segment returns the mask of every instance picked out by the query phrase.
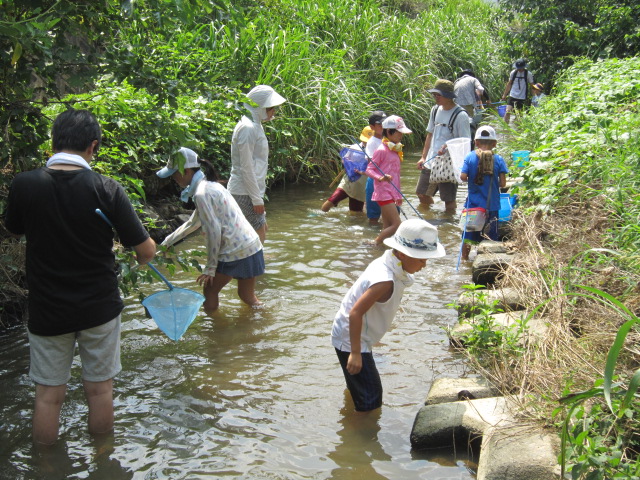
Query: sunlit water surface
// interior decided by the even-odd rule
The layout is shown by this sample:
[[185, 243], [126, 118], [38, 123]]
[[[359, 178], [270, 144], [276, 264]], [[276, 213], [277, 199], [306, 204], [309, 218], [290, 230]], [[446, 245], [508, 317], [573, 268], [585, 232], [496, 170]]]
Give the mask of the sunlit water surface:
[[[145, 315], [137, 297], [127, 298], [123, 318], [122, 353], [123, 370], [115, 382], [116, 427], [114, 437], [97, 443], [86, 434], [86, 408], [76, 363], [63, 411], [60, 443], [51, 453], [33, 452], [30, 440], [33, 388], [28, 376], [29, 351], [24, 326], [16, 326], [0, 333], [1, 393], [0, 478], [177, 479], [220, 477], [239, 479], [474, 479], [468, 468], [476, 467], [465, 451], [412, 452], [409, 439], [413, 422], [434, 378], [467, 374], [462, 359], [449, 349], [444, 328], [457, 322], [454, 310], [446, 305], [458, 298], [461, 285], [471, 281], [468, 264], [456, 269], [460, 243], [458, 216], [444, 213], [441, 201], [422, 215], [439, 225], [440, 237], [448, 256], [430, 261], [405, 294], [393, 328], [374, 351], [384, 388], [384, 404], [379, 412], [365, 416], [355, 414], [329, 336], [333, 317], [346, 290], [380, 251], [362, 243], [375, 237], [378, 228], [369, 226], [366, 217], [350, 215], [345, 202], [325, 215], [319, 208], [332, 191], [327, 184], [317, 185], [287, 185], [270, 192], [268, 207], [269, 228], [265, 250], [267, 272], [258, 282], [257, 292], [265, 307], [253, 311], [238, 300], [234, 283], [223, 290], [220, 310], [212, 321], [201, 313], [179, 342], [170, 341]], [[403, 166], [403, 191], [413, 206], [419, 206], [413, 191], [418, 173], [414, 166], [417, 158], [409, 155]], [[178, 273], [170, 278], [175, 285], [196, 290], [195, 273]], [[179, 249], [202, 249], [202, 237], [198, 236], [179, 245]], [[159, 282], [146, 288], [146, 294], [167, 288]], [[402, 209], [409, 218], [418, 216], [406, 203]], [[458, 196], [461, 205], [466, 191], [462, 188]]]

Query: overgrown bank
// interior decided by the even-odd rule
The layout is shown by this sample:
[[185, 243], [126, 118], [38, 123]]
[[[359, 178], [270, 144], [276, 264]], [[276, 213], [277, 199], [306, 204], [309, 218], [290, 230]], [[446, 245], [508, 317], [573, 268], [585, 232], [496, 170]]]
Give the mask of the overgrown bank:
[[497, 344], [479, 341], [470, 360], [508, 394], [516, 394], [527, 417], [562, 432], [564, 461], [573, 478], [637, 478], [640, 474], [640, 436], [638, 432], [640, 362], [640, 170], [640, 79], [634, 74], [640, 67], [640, 58], [597, 62], [583, 61], [563, 73], [551, 98], [539, 109], [527, 113], [521, 120], [508, 144], [500, 147], [504, 154], [523, 149], [532, 151], [530, 164], [521, 171], [523, 179], [517, 190], [520, 196], [520, 214], [516, 216], [513, 243], [518, 253], [499, 285], [517, 290], [531, 315], [548, 322], [548, 335], [539, 343], [520, 347], [515, 330], [504, 336], [486, 335], [490, 340], [501, 339]]
[[[94, 169], [121, 182], [151, 228], [155, 220], [142, 209], [157, 195], [164, 195], [154, 173], [181, 146], [189, 146], [214, 163], [224, 179], [230, 170], [230, 143], [233, 126], [244, 112], [244, 93], [257, 83], [271, 84], [288, 99], [275, 120], [265, 126], [271, 144], [268, 184], [333, 178], [340, 168], [337, 152], [342, 144], [351, 142], [350, 135], [360, 132], [372, 110], [380, 109], [403, 116], [416, 133], [407, 140], [420, 145], [433, 100], [425, 91], [437, 77], [453, 78], [461, 68], [474, 68], [490, 91], [497, 92], [502, 83], [500, 66], [509, 66], [500, 52], [497, 9], [482, 0], [382, 2], [327, 0], [312, 2], [266, 0], [262, 2], [145, 0], [137, 2], [34, 2], [26, 7], [10, 2], [0, 3], [0, 55], [6, 68], [0, 70], [0, 218], [3, 213], [9, 183], [16, 173], [40, 167], [50, 153], [49, 132], [54, 116], [67, 107], [86, 108], [95, 113], [103, 128], [103, 144], [94, 162]], [[0, 278], [0, 304], [24, 296], [21, 259], [10, 244], [2, 247], [4, 278]], [[136, 282], [137, 271], [124, 278]], [[492, 28], [475, 29], [479, 22]], [[7, 234], [0, 228], [1, 241]]]

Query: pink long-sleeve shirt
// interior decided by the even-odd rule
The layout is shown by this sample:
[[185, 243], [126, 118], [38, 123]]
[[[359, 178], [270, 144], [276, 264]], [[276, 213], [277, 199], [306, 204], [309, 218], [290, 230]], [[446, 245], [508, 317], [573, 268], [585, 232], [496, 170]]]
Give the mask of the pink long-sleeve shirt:
[[[393, 151], [383, 142], [374, 153], [372, 160], [367, 167], [366, 174], [370, 177], [374, 179], [374, 192], [372, 196], [372, 201], [380, 201], [397, 200], [402, 198], [401, 192], [400, 171], [401, 162], [398, 153]], [[391, 175], [392, 181], [377, 181], [384, 174]]]

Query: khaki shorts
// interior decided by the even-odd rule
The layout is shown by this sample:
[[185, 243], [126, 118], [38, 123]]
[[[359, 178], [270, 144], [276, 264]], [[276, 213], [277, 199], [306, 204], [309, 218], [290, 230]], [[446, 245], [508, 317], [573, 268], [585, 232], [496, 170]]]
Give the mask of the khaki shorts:
[[456, 200], [458, 185], [457, 183], [430, 183], [430, 178], [431, 170], [423, 169], [421, 172], [416, 188], [416, 194], [421, 195], [426, 195], [432, 197], [434, 197], [437, 192], [440, 192], [440, 199], [445, 202], [450, 202]]
[[82, 366], [82, 378], [87, 381], [98, 382], [109, 380], [121, 371], [120, 354], [120, 330], [121, 320], [119, 316], [105, 324], [92, 328], [67, 334], [54, 336], [41, 336], [28, 333], [30, 345], [30, 369], [29, 374], [33, 381], [41, 385], [54, 386], [63, 385], [67, 383], [71, 377], [71, 370], [77, 342]]

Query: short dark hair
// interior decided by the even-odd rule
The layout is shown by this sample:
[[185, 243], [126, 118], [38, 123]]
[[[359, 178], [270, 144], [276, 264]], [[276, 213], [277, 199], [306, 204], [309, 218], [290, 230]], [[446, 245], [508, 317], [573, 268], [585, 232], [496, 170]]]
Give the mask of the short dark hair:
[[59, 152], [65, 150], [81, 152], [86, 150], [94, 140], [98, 140], [98, 147], [101, 142], [101, 128], [95, 116], [87, 110], [82, 110], [70, 109], [58, 115], [55, 120], [52, 129], [52, 145], [54, 152]]
[[384, 111], [373, 111], [369, 118], [369, 125], [381, 124], [382, 122], [387, 116]]

